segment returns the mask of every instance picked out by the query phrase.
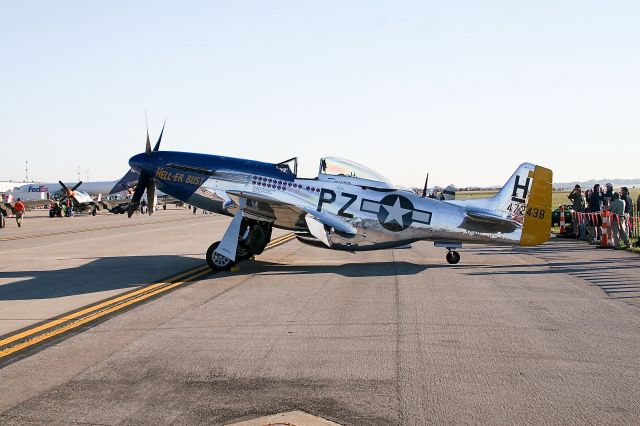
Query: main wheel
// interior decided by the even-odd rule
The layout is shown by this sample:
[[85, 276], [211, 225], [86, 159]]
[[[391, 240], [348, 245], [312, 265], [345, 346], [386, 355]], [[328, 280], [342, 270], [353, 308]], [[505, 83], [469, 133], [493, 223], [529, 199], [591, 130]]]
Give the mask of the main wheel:
[[460, 260], [460, 256], [458, 252], [454, 251], [449, 251], [446, 256], [446, 259], [449, 264], [457, 264]]
[[231, 269], [236, 263], [230, 259], [220, 254], [215, 252], [215, 250], [220, 243], [219, 241], [212, 244], [208, 249], [206, 255], [206, 260], [211, 269], [215, 271], [223, 271]]

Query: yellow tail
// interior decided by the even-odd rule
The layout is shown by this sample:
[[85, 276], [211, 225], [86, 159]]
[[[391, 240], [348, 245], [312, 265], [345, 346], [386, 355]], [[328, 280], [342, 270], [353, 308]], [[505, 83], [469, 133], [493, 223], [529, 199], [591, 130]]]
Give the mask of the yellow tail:
[[540, 166], [536, 165], [534, 170], [529, 172], [532, 179], [532, 187], [528, 198], [524, 216], [522, 235], [520, 241], [520, 246], [534, 246], [548, 241], [550, 237], [552, 208], [552, 178], [553, 174], [551, 170]]

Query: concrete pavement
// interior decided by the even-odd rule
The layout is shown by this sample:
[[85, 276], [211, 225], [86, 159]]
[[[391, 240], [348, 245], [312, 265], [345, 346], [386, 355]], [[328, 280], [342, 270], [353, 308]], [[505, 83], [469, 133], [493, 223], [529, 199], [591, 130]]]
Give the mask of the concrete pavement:
[[632, 423], [640, 422], [640, 323], [637, 286], [640, 275], [640, 258], [628, 253], [597, 250], [576, 242], [557, 240], [533, 250], [483, 246], [464, 248], [460, 265], [446, 265], [443, 251], [426, 242], [414, 244], [414, 248], [352, 254], [328, 251], [292, 242], [266, 252], [255, 261], [243, 263], [240, 273], [215, 275], [128, 311], [0, 369], [0, 424], [54, 423], [226, 424], [297, 409], [342, 424], [507, 423]]

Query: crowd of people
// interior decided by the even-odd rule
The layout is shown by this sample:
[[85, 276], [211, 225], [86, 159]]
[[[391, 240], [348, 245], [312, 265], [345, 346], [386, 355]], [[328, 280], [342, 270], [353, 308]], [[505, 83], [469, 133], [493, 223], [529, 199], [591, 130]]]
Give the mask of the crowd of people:
[[639, 196], [634, 210], [634, 204], [627, 187], [621, 187], [619, 192], [614, 191], [612, 183], [606, 183], [604, 190], [598, 183], [591, 189], [584, 190], [577, 184], [568, 197], [572, 202], [573, 235], [578, 238], [601, 245], [603, 237], [612, 242], [614, 248], [624, 249], [631, 246], [631, 237], [638, 232], [638, 226], [637, 207], [640, 203], [640, 196]]

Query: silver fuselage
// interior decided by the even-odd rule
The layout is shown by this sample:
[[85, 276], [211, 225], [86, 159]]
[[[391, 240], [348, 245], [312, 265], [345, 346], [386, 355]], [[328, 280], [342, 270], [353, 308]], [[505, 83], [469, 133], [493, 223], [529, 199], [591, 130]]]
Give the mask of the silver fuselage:
[[[340, 179], [295, 179], [289, 182], [229, 170], [216, 172], [215, 176], [208, 179], [184, 201], [199, 208], [225, 214], [234, 214], [238, 207], [238, 193], [254, 194], [280, 203], [250, 200], [244, 210], [244, 215], [255, 219], [270, 221], [277, 227], [300, 232], [309, 232], [304, 219], [305, 214], [300, 207], [311, 206], [315, 209], [338, 216], [356, 229], [356, 235], [348, 235], [334, 230], [329, 233], [331, 248], [350, 250], [366, 250], [398, 246], [419, 240], [482, 242], [517, 244], [521, 237], [522, 229], [518, 226], [508, 229], [496, 229], [469, 220], [466, 214], [467, 207], [429, 198], [423, 198], [411, 192], [389, 188], [375, 188], [375, 183], [361, 179], [345, 177]], [[171, 185], [165, 185], [162, 179], [157, 179], [159, 189], [179, 199], [182, 194], [172, 191]]]

